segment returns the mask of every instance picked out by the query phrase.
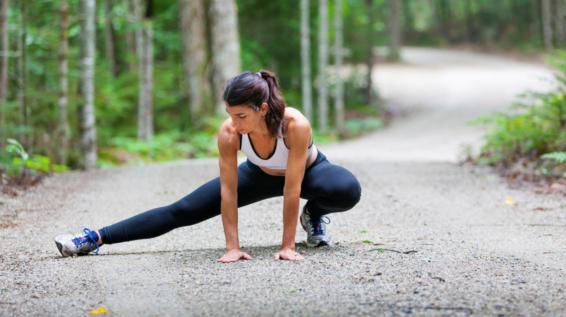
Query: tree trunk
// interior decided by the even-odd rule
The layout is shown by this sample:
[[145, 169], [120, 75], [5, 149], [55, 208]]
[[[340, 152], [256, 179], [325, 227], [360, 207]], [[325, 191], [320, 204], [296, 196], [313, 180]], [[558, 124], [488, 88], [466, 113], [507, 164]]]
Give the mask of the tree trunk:
[[566, 41], [566, 31], [565, 20], [566, 16], [564, 0], [555, 0], [555, 13], [556, 45], [563, 48]]
[[529, 26], [529, 36], [534, 39], [540, 40], [540, 43], [544, 44], [544, 38], [542, 29], [541, 6], [541, 1], [528, 1], [525, 7], [528, 11], [528, 20], [530, 21]]
[[205, 112], [211, 96], [211, 91], [208, 79], [207, 70], [207, 53], [205, 8], [203, 0], [179, 0], [180, 16], [180, 28], [183, 45], [183, 60], [187, 86], [186, 88], [189, 98], [189, 107], [191, 115], [191, 120], [194, 124], [199, 115]]
[[238, 31], [237, 9], [235, 0], [211, 0], [210, 6], [211, 22], [212, 51], [213, 69], [213, 85], [216, 107], [218, 113], [224, 113], [223, 91], [227, 81], [231, 78], [239, 74], [241, 69], [240, 60], [240, 47]]
[[60, 15], [61, 13], [60, 36], [59, 67], [60, 83], [59, 106], [58, 142], [57, 154], [58, 162], [62, 164], [66, 164], [67, 155], [69, 146], [70, 130], [68, 119], [68, 44], [69, 12], [67, 0], [61, 0]]
[[141, 57], [143, 44], [143, 21], [142, 23], [143, 18], [142, 14], [143, 6], [143, 0], [131, 0], [132, 8], [132, 13], [133, 24], [135, 27], [134, 31], [135, 47], [135, 54], [136, 52], [138, 71], [139, 69], [139, 65], [141, 61]]
[[7, 13], [9, 0], [0, 0], [0, 50], [1, 54], [0, 67], [0, 147], [4, 146], [5, 142], [5, 126], [6, 128], [5, 120], [7, 113], [7, 108], [4, 103], [7, 101], [8, 85], [8, 68], [9, 42], [8, 19]]
[[318, 73], [318, 108], [319, 120], [318, 125], [320, 133], [326, 133], [328, 129], [328, 99], [327, 82], [326, 78], [327, 76], [328, 54], [328, 5], [327, 0], [319, 0], [319, 15], [320, 19], [319, 34], [319, 61]]
[[105, 50], [106, 58], [109, 64], [109, 69], [114, 78], [118, 75], [118, 66], [116, 60], [115, 36], [115, 33], [113, 25], [112, 12], [112, 0], [105, 0], [104, 6], [105, 16]]
[[389, 50], [389, 54], [388, 58], [391, 60], [396, 61], [400, 59], [401, 34], [400, 7], [400, 0], [389, 0], [389, 6], [390, 10], [389, 19], [389, 33], [390, 41]]
[[342, 77], [343, 41], [342, 4], [342, 0], [335, 0], [335, 15], [334, 19], [335, 29], [335, 40], [334, 47], [335, 65], [336, 79], [335, 102], [335, 122], [337, 130], [341, 135], [344, 131], [344, 120], [345, 122], [344, 113], [344, 90]]
[[541, 12], [542, 16], [543, 36], [545, 49], [549, 51], [553, 49], [553, 43], [552, 38], [553, 40], [552, 21], [552, 11], [551, 4], [550, 0], [541, 0]]
[[[137, 136], [139, 140], [151, 141], [154, 132], [153, 125], [153, 39], [152, 16], [152, 0], [147, 0], [146, 13], [143, 18], [139, 41], [140, 45], [139, 56], [139, 93], [138, 116], [138, 131]], [[139, 7], [143, 7], [138, 3]]]
[[134, 2], [138, 0], [126, 0], [126, 19], [130, 28], [126, 30], [125, 38], [126, 40], [126, 54], [127, 58], [126, 59], [127, 63], [126, 64], [129, 71], [133, 71], [136, 67], [137, 52], [136, 45], [136, 32], [132, 30], [134, 28], [131, 26], [137, 26], [139, 22], [139, 18], [136, 17], [135, 6]]
[[450, 9], [450, 3], [446, 0], [438, 0], [434, 2], [438, 5], [434, 8], [437, 22], [437, 31], [446, 41], [450, 41], [450, 33], [448, 25], [449, 25]]
[[94, 76], [95, 54], [95, 12], [96, 0], [81, 0], [82, 9], [81, 30], [81, 91], [83, 103], [81, 106], [81, 147], [84, 158], [84, 165], [87, 170], [94, 169], [97, 162], [96, 125], [94, 99]]
[[313, 120], [312, 101], [311, 65], [310, 52], [310, 12], [310, 0], [301, 0], [301, 43], [302, 89], [302, 98], [303, 108], [305, 115], [309, 120]]
[[366, 0], [366, 4], [368, 12], [367, 40], [367, 57], [366, 61], [367, 75], [366, 84], [367, 82], [366, 93], [366, 101], [368, 105], [373, 105], [373, 82], [372, 78], [374, 57], [373, 54], [373, 49], [375, 34], [373, 26], [375, 18], [374, 10], [373, 5], [373, 0]]
[[465, 33], [467, 42], [470, 43], [474, 42], [474, 35], [473, 18], [472, 1], [470, 0], [465, 0], [465, 9], [464, 7], [465, 15], [465, 23], [466, 29]]
[[[29, 120], [29, 112], [26, 95], [27, 83], [26, 59], [27, 51], [26, 47], [27, 31], [27, 12], [26, 1], [20, 1], [20, 23], [18, 45], [18, 101], [22, 125], [28, 128]], [[27, 131], [22, 140], [22, 144], [30, 151], [31, 136]]]

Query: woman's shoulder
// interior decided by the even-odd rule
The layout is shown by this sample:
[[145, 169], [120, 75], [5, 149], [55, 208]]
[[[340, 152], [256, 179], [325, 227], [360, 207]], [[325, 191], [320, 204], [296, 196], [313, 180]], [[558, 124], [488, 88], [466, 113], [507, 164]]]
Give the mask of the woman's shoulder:
[[298, 109], [290, 107], [286, 107], [285, 112], [284, 119], [287, 132], [291, 129], [297, 129], [302, 130], [306, 129], [310, 130], [311, 125], [309, 121]]
[[219, 146], [224, 146], [230, 148], [239, 149], [240, 145], [240, 135], [235, 128], [232, 123], [232, 118], [227, 118], [221, 125], [219, 129], [218, 136], [218, 140]]
[[309, 140], [312, 132], [310, 123], [308, 119], [298, 110], [294, 108], [290, 107], [286, 107], [284, 119], [284, 134], [286, 139], [303, 138]]

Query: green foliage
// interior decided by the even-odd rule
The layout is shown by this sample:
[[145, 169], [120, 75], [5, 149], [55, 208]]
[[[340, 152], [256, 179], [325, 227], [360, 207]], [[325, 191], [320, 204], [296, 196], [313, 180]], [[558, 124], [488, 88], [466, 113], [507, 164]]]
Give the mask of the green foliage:
[[544, 153], [564, 148], [566, 144], [566, 132], [564, 128], [566, 105], [564, 101], [564, 92], [547, 94], [536, 103], [527, 108], [523, 113], [513, 114], [499, 114], [492, 116], [491, 120], [484, 120], [496, 126], [486, 137], [486, 143], [482, 148], [482, 156], [487, 157], [490, 164], [502, 162], [510, 163], [524, 156], [537, 157]]
[[99, 65], [96, 71], [96, 75], [100, 80], [96, 88], [95, 102], [96, 106], [96, 115], [98, 130], [98, 141], [101, 146], [106, 146], [115, 135], [135, 135], [136, 131], [137, 117], [137, 107], [138, 89], [137, 72], [128, 72], [121, 75], [116, 78], [112, 78], [104, 65]]
[[566, 152], [551, 152], [553, 153], [548, 153], [541, 156], [542, 159], [546, 159], [555, 161], [562, 164], [566, 163]]
[[545, 160], [541, 165], [540, 169], [543, 174], [551, 176], [561, 176], [566, 178], [566, 152], [562, 151], [563, 152], [553, 152], [542, 155], [541, 159]]
[[[95, 107], [98, 144], [104, 165], [135, 161], [147, 161], [215, 155], [216, 145], [214, 139], [220, 120], [211, 116], [190, 118], [182, 61], [183, 48], [179, 26], [179, 10], [177, 2], [155, 2], [153, 19], [154, 41], [154, 118], [156, 139], [148, 144], [136, 141], [138, 90], [138, 71], [137, 56], [132, 52], [131, 33], [141, 28], [141, 23], [133, 23], [128, 17], [128, 1], [113, 1], [112, 6], [112, 24], [116, 37], [115, 44], [118, 74], [111, 74], [106, 56], [105, 30], [107, 26], [103, 3], [97, 6], [96, 32]], [[25, 95], [29, 117], [25, 121], [18, 103], [17, 59], [11, 51], [9, 61], [9, 85], [7, 101], [0, 106], [4, 120], [0, 127], [0, 138], [10, 137], [24, 141], [26, 148], [53, 161], [59, 145], [54, 137], [60, 115], [58, 104], [60, 89], [59, 67], [60, 29], [59, 1], [38, 0], [26, 2], [28, 13], [26, 32], [26, 72]], [[541, 47], [537, 1], [529, 0], [497, 1], [453, 1], [443, 0], [421, 1], [403, 0], [403, 34], [405, 45], [442, 45], [468, 42], [533, 50]], [[301, 108], [300, 8], [298, 0], [281, 1], [237, 0], [241, 55], [243, 70], [271, 69], [278, 74], [288, 106]], [[556, 127], [540, 122], [554, 122], [548, 117], [557, 113], [557, 105], [562, 104], [564, 96], [546, 96], [535, 123], [518, 116], [498, 117], [496, 125], [509, 126], [510, 132], [501, 132], [490, 141], [500, 150], [488, 149], [498, 161], [505, 159], [519, 147], [521, 153], [545, 153], [554, 149], [563, 150], [563, 133], [556, 132]], [[389, 1], [381, 0], [368, 1], [343, 0], [343, 21], [345, 64], [354, 65], [366, 63], [372, 46], [386, 45], [389, 41], [387, 22], [389, 15]], [[67, 159], [71, 167], [79, 166], [80, 108], [83, 102], [80, 97], [80, 0], [69, 0], [69, 66], [68, 115], [71, 132], [71, 147]], [[366, 79], [363, 73], [356, 73], [344, 83], [346, 111], [357, 115], [346, 123], [347, 136], [354, 136], [382, 125], [375, 117], [380, 114], [377, 107], [366, 105]], [[315, 87], [318, 74], [318, 31], [319, 23], [318, 2], [310, 0], [310, 29], [312, 79]], [[11, 48], [17, 47], [20, 12], [16, 1], [8, 7], [9, 43]], [[39, 170], [57, 169], [38, 156], [19, 161]], [[329, 1], [329, 45], [335, 37], [333, 25], [335, 1]], [[335, 131], [322, 136], [315, 132], [317, 143], [332, 142], [340, 137]], [[9, 166], [17, 164], [10, 155]], [[375, 17], [369, 26], [370, 12]], [[565, 83], [566, 79], [563, 75], [558, 79]], [[536, 129], [543, 129], [544, 133], [536, 133]]]
[[26, 169], [35, 172], [43, 173], [58, 172], [63, 172], [68, 171], [67, 167], [63, 165], [53, 164], [48, 157], [40, 155], [34, 155], [30, 156], [21, 144], [16, 139], [7, 139], [7, 145], [0, 153], [0, 173], [4, 172], [9, 176], [14, 177], [18, 177], [22, 175]]
[[328, 131], [330, 132], [324, 134], [320, 133], [317, 130], [313, 130], [313, 139], [316, 144], [327, 144], [337, 142], [339, 139], [338, 133], [335, 131]]
[[157, 135], [149, 142], [138, 140], [132, 137], [114, 137], [108, 143], [108, 145], [100, 149], [99, 160], [99, 165], [104, 168], [117, 165], [130, 164], [137, 164], [147, 162], [157, 162], [168, 161], [185, 158], [198, 158], [215, 156], [219, 155], [215, 136], [217, 132], [219, 117], [210, 117], [202, 121], [206, 122], [203, 129], [186, 135], [178, 131], [171, 131], [162, 133]]
[[541, 48], [542, 44], [540, 24], [540, 6], [538, 1], [526, 0], [500, 1], [479, 1], [475, 0], [465, 1], [434, 0], [430, 1], [415, 1], [407, 0], [403, 2], [404, 34], [404, 41], [413, 45], [426, 45], [443, 46], [451, 44], [471, 43], [485, 47], [490, 47], [517, 49], [524, 52], [532, 52]]
[[[486, 136], [486, 142], [481, 149], [481, 162], [487, 164], [496, 164], [500, 163], [509, 164], [514, 162], [521, 158], [526, 157], [536, 159], [540, 157], [556, 160], [564, 156], [557, 153], [542, 155], [546, 153], [556, 152], [560, 153], [566, 149], [566, 90], [564, 84], [556, 91], [545, 93], [532, 93], [528, 94], [532, 101], [528, 104], [515, 104], [515, 113], [509, 114], [501, 113], [476, 120], [476, 123], [491, 124], [493, 127]], [[557, 55], [558, 60], [559, 72], [556, 78], [560, 80], [566, 75], [566, 64], [562, 60], [565, 56], [563, 51]]]
[[21, 175], [23, 171], [23, 165], [22, 161], [28, 160], [29, 156], [21, 144], [16, 140], [12, 139], [8, 139], [6, 147], [0, 152], [0, 173], [3, 172], [12, 177]]
[[383, 121], [377, 118], [359, 118], [347, 120], [345, 123], [346, 133], [348, 137], [352, 137], [361, 135], [365, 132], [375, 130], [383, 126]]
[[[242, 66], [244, 70], [256, 71], [262, 68], [269, 69], [278, 73], [283, 89], [300, 89], [300, 83], [296, 80], [300, 74], [300, 18], [299, 3], [295, 0], [291, 3], [286, 1], [238, 0], [238, 19], [242, 52]], [[312, 7], [311, 12], [311, 18], [317, 16]]]
[[[376, 104], [368, 105], [367, 96], [367, 72], [357, 71], [353, 71], [351, 75], [344, 79], [344, 99], [345, 105], [347, 109], [357, 110], [366, 109], [361, 111], [367, 112], [367, 110], [373, 111], [377, 111], [379, 109]], [[378, 98], [379, 94], [376, 88], [374, 86], [371, 93], [375, 100], [377, 100], [373, 102], [376, 103]]]
[[30, 157], [23, 147], [17, 140], [13, 139], [7, 139], [8, 146], [7, 144], [6, 149], [7, 153], [20, 158], [25, 161]]

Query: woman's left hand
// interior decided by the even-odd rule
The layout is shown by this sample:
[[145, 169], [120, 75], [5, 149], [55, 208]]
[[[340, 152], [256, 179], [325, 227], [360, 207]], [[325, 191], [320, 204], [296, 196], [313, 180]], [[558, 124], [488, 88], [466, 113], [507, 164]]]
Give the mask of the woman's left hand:
[[280, 260], [299, 261], [304, 259], [299, 253], [292, 249], [288, 248], [285, 248], [280, 250], [274, 255], [274, 259]]

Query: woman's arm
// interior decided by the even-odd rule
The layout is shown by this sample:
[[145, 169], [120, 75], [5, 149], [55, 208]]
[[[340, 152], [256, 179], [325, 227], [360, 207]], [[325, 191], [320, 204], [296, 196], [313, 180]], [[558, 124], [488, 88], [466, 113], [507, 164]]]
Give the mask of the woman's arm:
[[296, 229], [298, 221], [301, 186], [306, 167], [308, 154], [308, 148], [311, 132], [311, 128], [308, 120], [295, 119], [288, 123], [286, 140], [289, 147], [289, 154], [286, 172], [285, 173], [284, 198], [283, 207], [283, 235], [281, 249], [276, 257], [282, 259], [297, 260], [303, 259], [300, 255], [295, 252], [295, 243]]
[[238, 229], [237, 184], [238, 186], [237, 164], [237, 153], [239, 146], [239, 137], [228, 123], [229, 118], [222, 126], [219, 132], [218, 139], [218, 145], [220, 156], [219, 160], [221, 193], [221, 214], [226, 242], [226, 254], [218, 260], [221, 262], [231, 262], [236, 261], [242, 258], [247, 259], [251, 259], [251, 257], [245, 253], [241, 252], [239, 248]]

